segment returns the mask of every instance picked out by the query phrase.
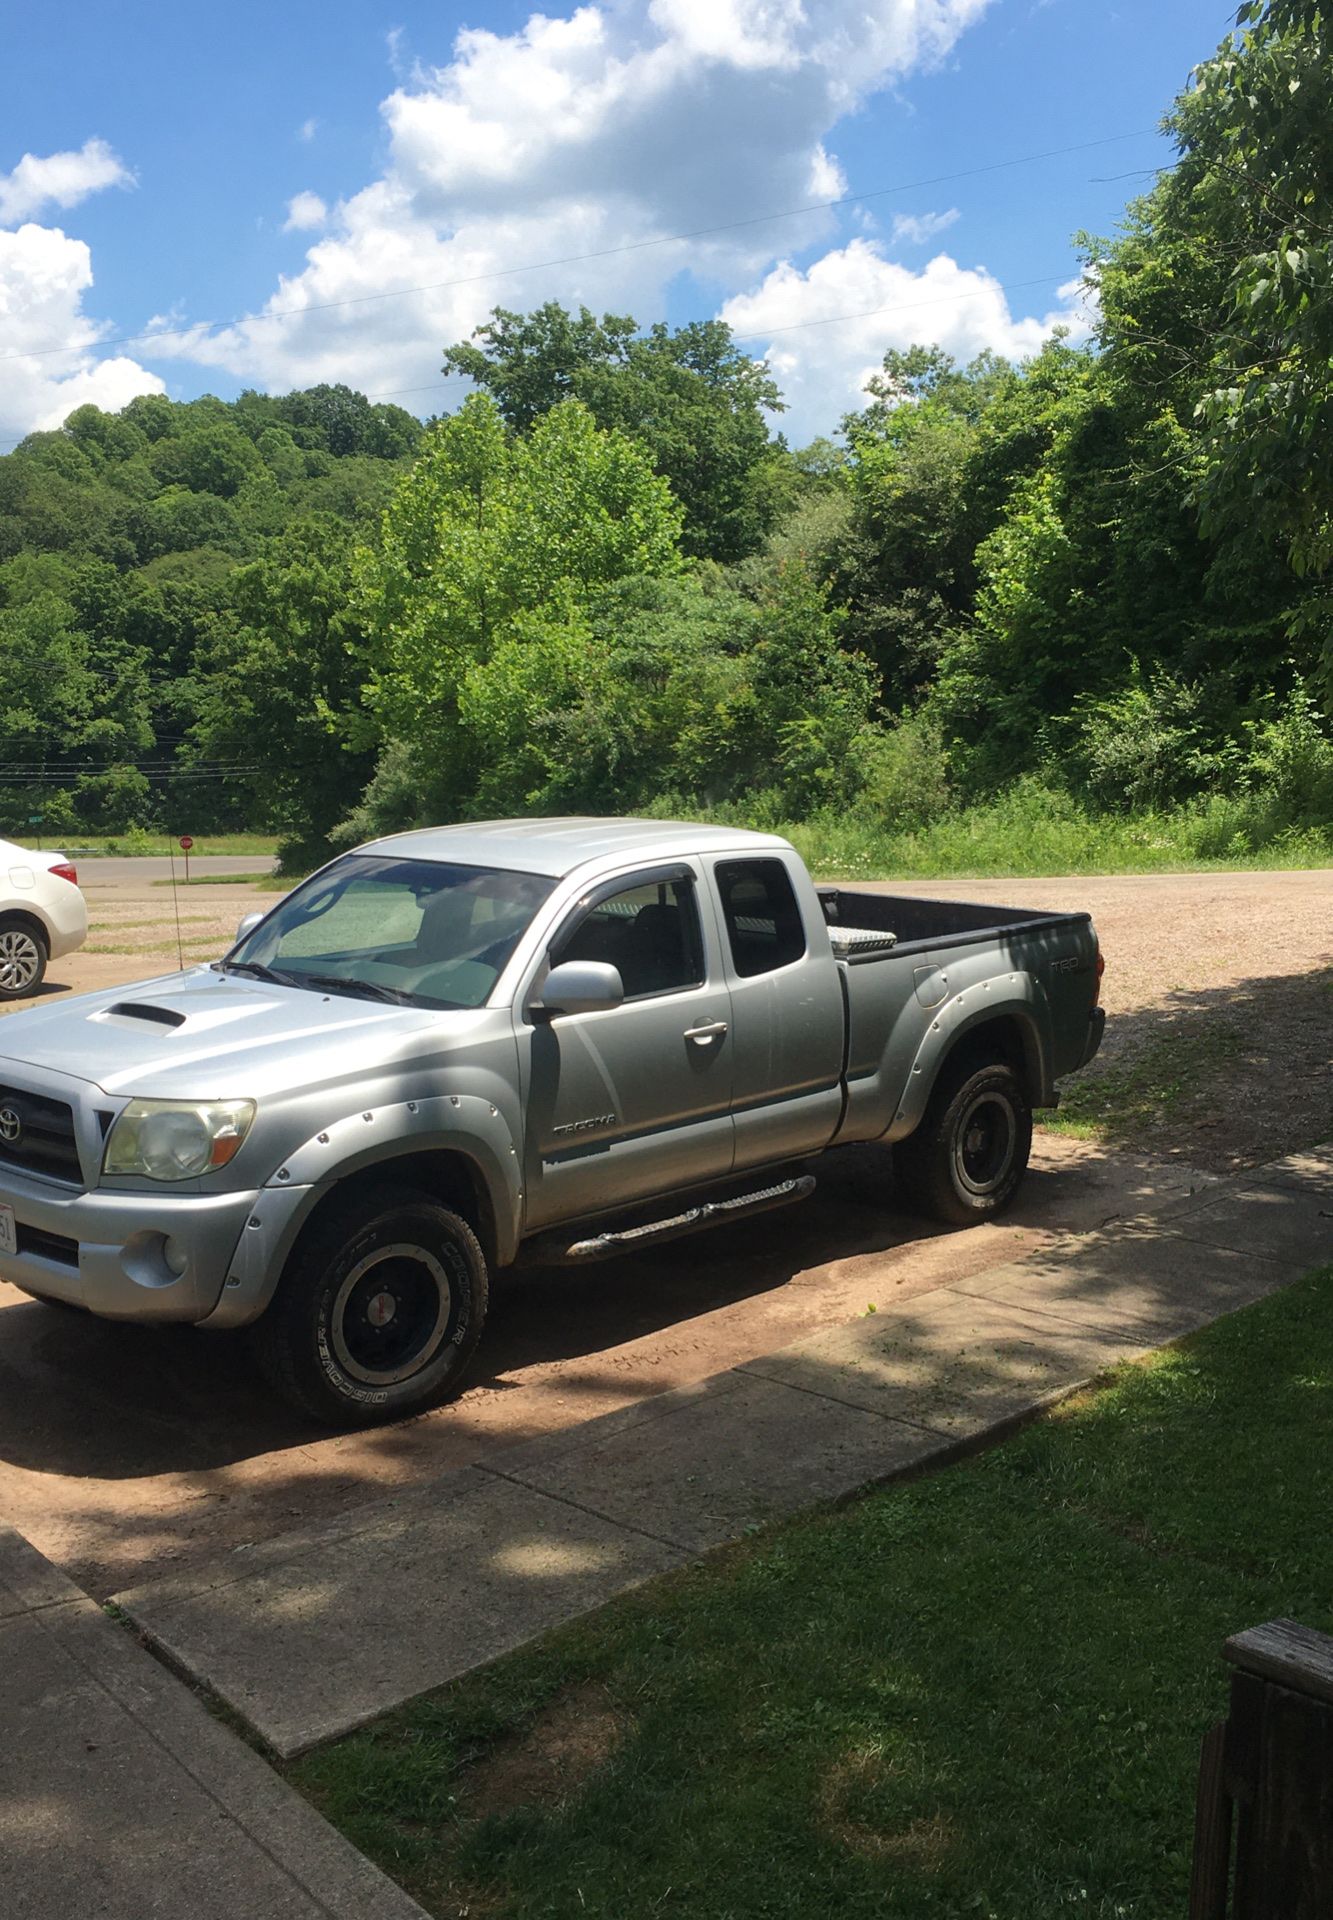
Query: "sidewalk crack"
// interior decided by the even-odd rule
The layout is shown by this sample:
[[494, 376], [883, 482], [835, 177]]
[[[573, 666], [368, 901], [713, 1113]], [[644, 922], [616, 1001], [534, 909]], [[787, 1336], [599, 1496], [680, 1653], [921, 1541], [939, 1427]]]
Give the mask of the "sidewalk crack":
[[548, 1499], [626, 1533], [638, 1536], [675, 1551], [694, 1555], [698, 1550], [687, 1544], [613, 1517], [595, 1508], [506, 1472], [478, 1461], [474, 1466], [476, 1470]]

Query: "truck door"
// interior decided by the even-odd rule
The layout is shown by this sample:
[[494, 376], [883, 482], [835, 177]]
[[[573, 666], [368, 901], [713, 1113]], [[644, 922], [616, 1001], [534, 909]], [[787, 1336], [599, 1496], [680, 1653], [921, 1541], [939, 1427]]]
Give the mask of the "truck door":
[[711, 863], [720, 909], [732, 1012], [732, 1095], [736, 1170], [798, 1156], [825, 1146], [838, 1128], [843, 1102], [842, 1075], [846, 1026], [842, 986], [823, 923], [808, 927], [786, 863], [778, 857], [718, 859]]
[[524, 1215], [529, 1231], [728, 1174], [732, 1160], [730, 1000], [713, 916], [700, 912], [698, 877], [691, 865], [676, 863], [603, 882], [580, 901], [554, 935], [548, 951], [551, 965], [574, 959], [603, 960], [619, 968], [626, 993], [623, 1005], [605, 1011], [558, 1017], [544, 1024], [527, 1014], [521, 1034], [529, 1054]]

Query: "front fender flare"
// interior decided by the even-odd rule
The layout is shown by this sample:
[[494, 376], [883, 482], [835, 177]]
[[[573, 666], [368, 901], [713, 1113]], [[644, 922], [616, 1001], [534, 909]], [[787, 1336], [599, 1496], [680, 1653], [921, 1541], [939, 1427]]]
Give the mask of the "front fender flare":
[[257, 1318], [269, 1304], [291, 1251], [310, 1214], [338, 1181], [367, 1168], [431, 1150], [457, 1154], [472, 1162], [486, 1189], [494, 1226], [497, 1264], [509, 1264], [518, 1246], [522, 1199], [518, 1145], [497, 1106], [473, 1094], [447, 1094], [364, 1109], [333, 1122], [288, 1155], [269, 1177], [235, 1245], [218, 1305], [200, 1324], [217, 1330], [243, 1325]]

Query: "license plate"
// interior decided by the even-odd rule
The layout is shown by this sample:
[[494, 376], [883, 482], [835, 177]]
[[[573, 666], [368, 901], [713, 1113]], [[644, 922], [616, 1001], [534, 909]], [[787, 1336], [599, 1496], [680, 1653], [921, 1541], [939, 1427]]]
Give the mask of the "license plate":
[[17, 1241], [14, 1209], [7, 1205], [0, 1205], [0, 1255], [13, 1255], [17, 1253]]

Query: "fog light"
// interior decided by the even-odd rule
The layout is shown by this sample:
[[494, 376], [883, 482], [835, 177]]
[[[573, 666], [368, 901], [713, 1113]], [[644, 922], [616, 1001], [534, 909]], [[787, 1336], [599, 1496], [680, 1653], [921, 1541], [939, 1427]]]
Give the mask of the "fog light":
[[178, 1277], [184, 1274], [189, 1263], [188, 1251], [182, 1243], [173, 1237], [166, 1237], [163, 1246], [163, 1259], [172, 1272]]

